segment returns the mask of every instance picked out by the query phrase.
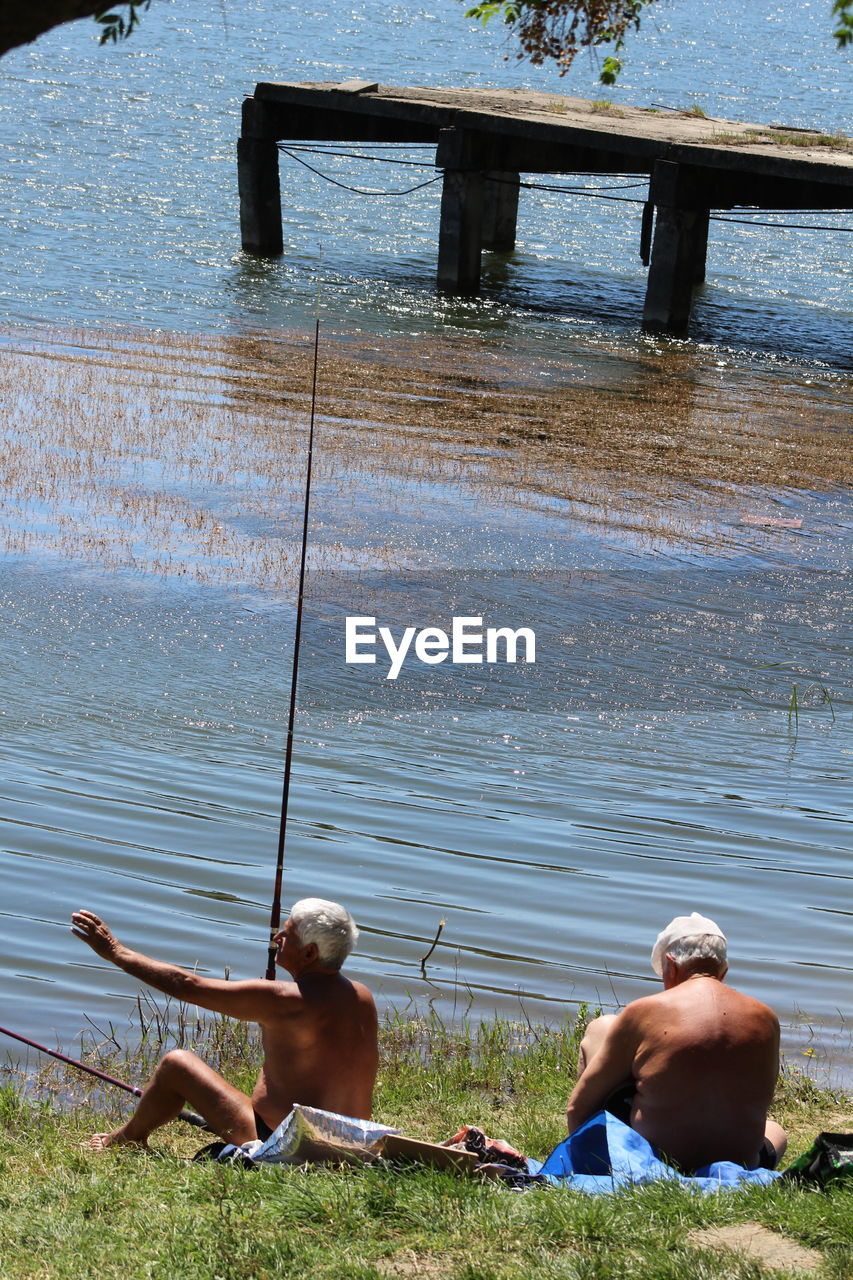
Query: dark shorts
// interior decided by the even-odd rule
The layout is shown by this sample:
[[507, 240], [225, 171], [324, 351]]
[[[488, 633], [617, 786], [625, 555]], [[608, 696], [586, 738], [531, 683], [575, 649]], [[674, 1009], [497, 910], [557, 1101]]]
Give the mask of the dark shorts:
[[272, 1130], [258, 1113], [254, 1111], [254, 1115], [257, 1138], [262, 1141], [266, 1141], [271, 1136], [274, 1131]]
[[611, 1092], [603, 1103], [603, 1108], [627, 1125], [630, 1125], [632, 1105], [636, 1092], [636, 1086], [633, 1082], [618, 1087]]
[[778, 1163], [778, 1154], [775, 1148], [768, 1138], [765, 1136], [760, 1150], [757, 1167], [759, 1169], [775, 1170]]

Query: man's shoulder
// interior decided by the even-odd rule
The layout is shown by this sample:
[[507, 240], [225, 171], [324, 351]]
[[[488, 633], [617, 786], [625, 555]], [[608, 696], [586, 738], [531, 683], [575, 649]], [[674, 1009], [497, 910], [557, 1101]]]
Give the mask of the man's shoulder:
[[755, 997], [740, 991], [730, 986], [723, 988], [728, 992], [732, 1003], [737, 1005], [741, 1009], [778, 1026], [778, 1017], [771, 1007]]
[[282, 982], [276, 984], [280, 991], [280, 999], [283, 1009], [296, 1012], [301, 1009], [312, 1010], [335, 1008], [342, 1014], [357, 1008], [371, 1011], [375, 1017], [375, 1004], [372, 994], [366, 986], [339, 972], [333, 973], [304, 975], [298, 982]]
[[643, 997], [639, 997], [624, 1007], [618, 1016], [618, 1020], [627, 1025], [640, 1024], [648, 1018], [657, 1016], [668, 1006], [667, 991], [660, 991]]
[[362, 983], [351, 979], [348, 979], [359, 1002], [367, 1006], [375, 1009], [375, 1003], [374, 998], [369, 988]]
[[345, 990], [341, 991], [336, 1003], [344, 1015], [354, 1017], [363, 1026], [371, 1021], [375, 1026], [378, 1022], [378, 1016], [373, 995], [366, 985], [339, 973], [340, 978], [345, 985]]
[[646, 1043], [649, 1039], [660, 1033], [661, 1028], [680, 1020], [682, 1011], [678, 1001], [672, 999], [672, 992], [660, 991], [644, 997], [640, 997], [626, 1005], [617, 1018], [617, 1024], [621, 1024], [621, 1035], [632, 1038], [635, 1044]]
[[270, 988], [270, 1007], [272, 1012], [277, 1015], [284, 1015], [297, 1012], [304, 1002], [300, 989], [296, 982], [285, 980], [277, 980], [268, 984]]
[[[694, 1010], [698, 1002], [704, 1002], [705, 994], [701, 989], [705, 984], [694, 985], [688, 982], [641, 998], [626, 1006], [623, 1014], [630, 1012], [637, 1025], [644, 1026], [656, 1025], [670, 1017], [679, 1020], [687, 1013]], [[721, 1014], [725, 1009], [755, 1026], [762, 1022], [769, 1028], [779, 1028], [778, 1017], [769, 1006], [752, 996], [748, 995], [725, 983], [715, 983], [716, 1010]]]
[[625, 1047], [633, 1043], [635, 1045], [642, 1036], [646, 1027], [656, 1018], [655, 1003], [657, 996], [639, 997], [625, 1006], [609, 1020], [604, 1043], [612, 1047], [618, 1043]]

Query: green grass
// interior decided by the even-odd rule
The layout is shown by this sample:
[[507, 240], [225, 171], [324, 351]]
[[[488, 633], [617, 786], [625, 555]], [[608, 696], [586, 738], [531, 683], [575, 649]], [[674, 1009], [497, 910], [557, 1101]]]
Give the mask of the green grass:
[[728, 145], [748, 145], [770, 144], [776, 146], [807, 148], [827, 148], [837, 150], [849, 150], [853, 144], [850, 137], [842, 133], [826, 134], [809, 131], [788, 131], [772, 128], [750, 129], [739, 132], [722, 130], [711, 133], [710, 142]]
[[[0, 1252], [3, 1274], [18, 1277], [228, 1280], [298, 1275], [360, 1280], [416, 1275], [463, 1280], [526, 1280], [533, 1275], [579, 1280], [759, 1280], [756, 1263], [696, 1250], [685, 1239], [692, 1228], [755, 1221], [824, 1253], [824, 1277], [849, 1277], [853, 1266], [853, 1189], [817, 1193], [784, 1186], [702, 1197], [681, 1188], [655, 1186], [596, 1200], [571, 1191], [535, 1189], [521, 1194], [494, 1185], [422, 1168], [400, 1173], [381, 1167], [246, 1172], [214, 1165], [190, 1165], [186, 1158], [201, 1142], [198, 1134], [175, 1124], [155, 1137], [156, 1154], [117, 1149], [96, 1157], [78, 1145], [94, 1129], [116, 1121], [126, 1106], [120, 1096], [86, 1092], [75, 1079], [71, 1109], [58, 1110], [72, 1082], [52, 1069], [37, 1082], [42, 1096], [24, 1097], [20, 1080], [0, 1090]], [[466, 1121], [541, 1157], [563, 1134], [563, 1111], [574, 1073], [579, 1027], [540, 1028], [500, 1021], [451, 1029], [433, 1019], [390, 1022], [384, 1029], [376, 1115], [412, 1134], [441, 1140]], [[774, 1114], [793, 1131], [795, 1151], [849, 1103], [797, 1073], [784, 1073]], [[177, 1034], [245, 1087], [255, 1069], [256, 1044], [233, 1024], [215, 1019], [184, 1024]], [[164, 1025], [150, 1028], [137, 1056], [128, 1061], [112, 1041], [92, 1053], [132, 1079], [167, 1040]]]
[[611, 100], [603, 99], [590, 101], [590, 108], [593, 113], [604, 114], [616, 117], [624, 117], [625, 112], [616, 106]]
[[774, 130], [770, 135], [770, 139], [780, 145], [798, 147], [818, 147], [842, 150], [851, 149], [851, 138], [842, 132], [830, 134], [801, 131]]

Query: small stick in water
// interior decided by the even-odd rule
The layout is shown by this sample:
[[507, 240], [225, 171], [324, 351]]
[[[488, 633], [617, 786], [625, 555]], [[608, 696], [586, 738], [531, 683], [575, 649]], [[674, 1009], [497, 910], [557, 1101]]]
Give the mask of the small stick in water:
[[446, 921], [442, 919], [439, 924], [432, 944], [420, 961], [422, 977], [426, 980], [426, 963], [433, 953], [436, 947], [442, 932], [445, 926]]

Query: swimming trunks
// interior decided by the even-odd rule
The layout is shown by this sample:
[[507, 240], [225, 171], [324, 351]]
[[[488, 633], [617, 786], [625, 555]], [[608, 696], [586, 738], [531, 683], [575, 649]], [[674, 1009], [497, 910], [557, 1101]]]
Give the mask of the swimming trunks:
[[274, 1132], [257, 1112], [253, 1111], [257, 1136], [258, 1139], [265, 1142]]
[[772, 1142], [765, 1135], [759, 1154], [758, 1163], [756, 1167], [760, 1169], [775, 1170], [778, 1163], [778, 1154]]
[[602, 1105], [604, 1109], [624, 1123], [630, 1126], [631, 1111], [634, 1098], [636, 1094], [636, 1084], [632, 1082], [628, 1084], [620, 1085], [609, 1094]]

